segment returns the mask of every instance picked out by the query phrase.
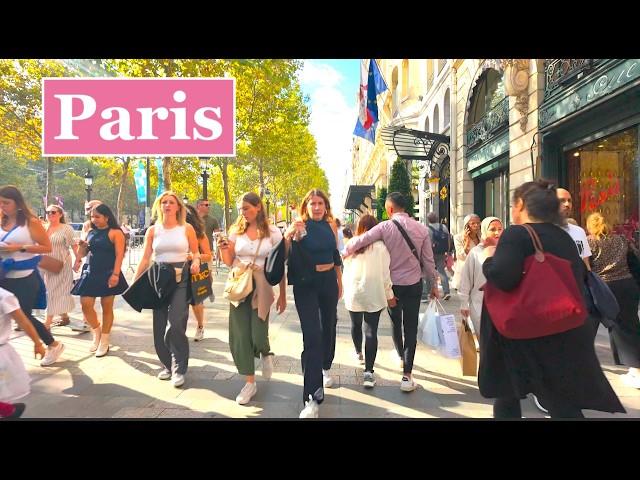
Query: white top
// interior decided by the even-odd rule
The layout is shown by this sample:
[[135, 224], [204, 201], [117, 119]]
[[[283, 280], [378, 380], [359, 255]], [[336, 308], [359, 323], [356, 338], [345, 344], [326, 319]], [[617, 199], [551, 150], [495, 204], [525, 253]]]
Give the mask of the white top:
[[186, 225], [179, 225], [170, 229], [165, 229], [160, 223], [154, 224], [154, 237], [152, 246], [156, 262], [178, 263], [186, 261], [189, 248], [188, 239], [186, 233]]
[[345, 246], [344, 243], [344, 239], [343, 228], [339, 228], [337, 231], [338, 235], [337, 247], [339, 252], [342, 252]]
[[586, 258], [591, 256], [592, 254], [587, 238], [585, 231], [581, 227], [571, 224], [567, 224], [563, 229], [571, 236], [575, 243], [577, 247], [579, 254], [581, 258]]
[[[234, 248], [236, 257], [245, 264], [249, 264], [252, 260], [256, 252], [260, 239], [252, 240], [245, 233], [241, 235], [235, 233], [229, 234], [229, 240], [234, 243]], [[269, 225], [270, 234], [269, 238], [265, 237], [260, 245], [260, 249], [254, 263], [258, 266], [263, 267], [267, 256], [269, 252], [283, 237], [281, 232], [276, 226]]]
[[[15, 229], [10, 235], [6, 236], [9, 231], [0, 227], [0, 239], [4, 238], [4, 242], [9, 243], [16, 243], [22, 245], [32, 245], [35, 243], [31, 236], [28, 226], [28, 224]], [[5, 258], [12, 258], [16, 261], [29, 260], [38, 254], [17, 251], [15, 252], [6, 252], [0, 250], [0, 257]], [[33, 272], [33, 268], [26, 270], [14, 270], [6, 272], [6, 278], [23, 278], [28, 276]]]
[[460, 273], [460, 279], [458, 289], [458, 293], [461, 303], [461, 308], [468, 308], [470, 312], [470, 317], [476, 332], [480, 332], [480, 321], [482, 309], [483, 297], [483, 291], [478, 290], [487, 282], [482, 270], [483, 263], [486, 259], [484, 252], [485, 246], [481, 244], [472, 248], [467, 256]]
[[0, 288], [0, 345], [8, 343], [11, 333], [11, 323], [9, 314], [20, 309], [19, 301], [14, 294], [4, 289]]
[[343, 282], [345, 308], [353, 312], [377, 312], [387, 307], [387, 299], [393, 298], [392, 284], [390, 276], [390, 254], [383, 241], [376, 241], [361, 254], [355, 254], [348, 257], [344, 260]]

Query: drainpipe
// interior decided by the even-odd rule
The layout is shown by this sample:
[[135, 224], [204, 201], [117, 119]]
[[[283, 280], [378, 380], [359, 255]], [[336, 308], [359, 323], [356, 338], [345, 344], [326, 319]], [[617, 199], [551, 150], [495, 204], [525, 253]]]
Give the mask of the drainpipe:
[[458, 119], [457, 114], [457, 70], [454, 65], [456, 60], [451, 58], [450, 79], [450, 96], [451, 100], [450, 105], [450, 156], [450, 199], [451, 225], [449, 225], [451, 233], [457, 233], [457, 220], [458, 216], [457, 201], [457, 123]]

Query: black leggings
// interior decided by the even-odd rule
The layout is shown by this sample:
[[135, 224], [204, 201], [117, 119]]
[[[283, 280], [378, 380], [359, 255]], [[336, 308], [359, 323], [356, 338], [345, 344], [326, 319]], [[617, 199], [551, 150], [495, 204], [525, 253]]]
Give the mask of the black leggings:
[[[499, 419], [510, 419], [522, 417], [520, 399], [514, 398], [495, 398], [493, 409], [494, 418]], [[540, 398], [541, 403], [549, 412], [550, 418], [584, 418], [583, 412], [579, 409], [562, 401], [550, 399], [545, 399], [543, 402]]]
[[0, 282], [0, 287], [11, 292], [17, 297], [21, 309], [33, 325], [42, 341], [48, 346], [55, 342], [54, 338], [46, 327], [32, 315], [33, 306], [36, 302], [38, 295], [40, 291], [40, 287], [35, 270], [29, 276], [21, 278], [6, 278]]
[[375, 312], [349, 312], [351, 320], [351, 334], [356, 352], [362, 354], [362, 322], [364, 317], [365, 327], [365, 371], [373, 372], [373, 368], [377, 352], [378, 343], [377, 332], [380, 315], [382, 310]]

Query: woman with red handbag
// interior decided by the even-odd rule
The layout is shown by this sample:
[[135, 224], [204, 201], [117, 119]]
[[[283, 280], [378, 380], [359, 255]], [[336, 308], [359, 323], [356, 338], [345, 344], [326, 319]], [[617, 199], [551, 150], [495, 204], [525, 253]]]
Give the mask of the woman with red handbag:
[[[586, 268], [571, 237], [559, 226], [563, 221], [559, 213], [559, 203], [554, 185], [544, 179], [525, 183], [514, 191], [511, 213], [514, 224], [505, 230], [497, 247], [486, 247], [487, 259], [482, 268], [487, 281], [481, 318], [479, 384], [480, 393], [487, 398], [494, 398], [494, 418], [521, 418], [520, 400], [530, 393], [536, 395], [548, 409], [551, 418], [583, 418], [582, 409], [598, 410], [609, 412], [626, 412], [603, 373], [596, 355], [589, 326], [585, 322], [584, 301], [581, 288], [585, 283]], [[504, 311], [510, 300], [516, 301], [513, 311], [520, 312], [515, 321], [522, 331], [513, 330], [507, 331], [501, 323]], [[557, 328], [558, 333], [533, 334], [540, 324], [544, 324], [551, 318], [566, 323]], [[547, 276], [530, 285], [530, 280], [541, 267], [533, 262], [552, 264], [555, 268], [547, 271]], [[566, 312], [566, 318], [558, 318], [557, 304], [563, 302], [574, 309]], [[536, 304], [540, 306], [536, 311], [518, 310], [518, 303]], [[557, 292], [548, 289], [553, 284], [555, 288], [566, 284], [564, 298], [557, 298]], [[520, 284], [528, 286], [524, 292]]]

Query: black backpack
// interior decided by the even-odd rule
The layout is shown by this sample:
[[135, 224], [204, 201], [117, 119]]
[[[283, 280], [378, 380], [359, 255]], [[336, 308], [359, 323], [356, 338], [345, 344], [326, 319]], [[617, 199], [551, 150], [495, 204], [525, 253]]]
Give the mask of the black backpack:
[[431, 226], [429, 226], [431, 233], [432, 250], [434, 254], [443, 254], [449, 252], [450, 248], [450, 238], [449, 234], [444, 231], [442, 223], [437, 230]]

